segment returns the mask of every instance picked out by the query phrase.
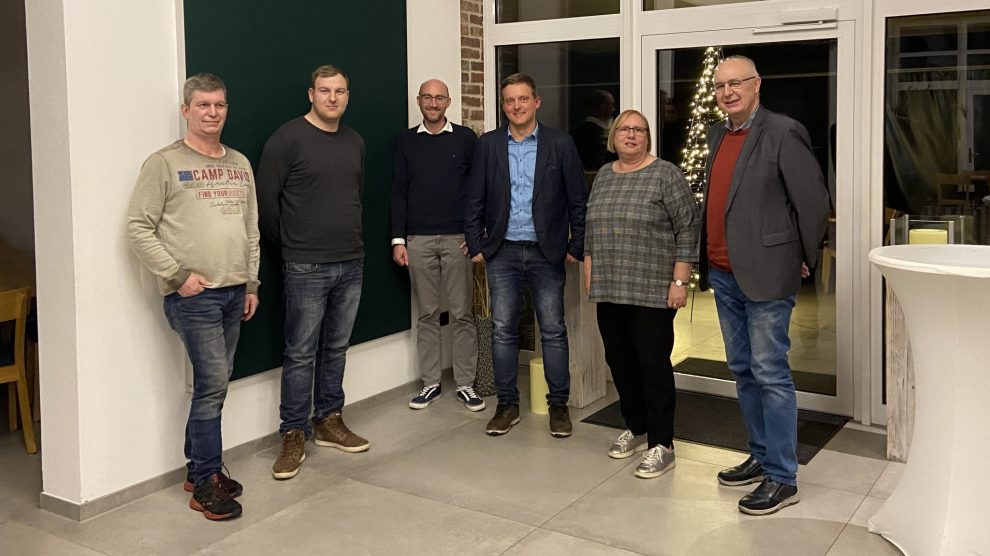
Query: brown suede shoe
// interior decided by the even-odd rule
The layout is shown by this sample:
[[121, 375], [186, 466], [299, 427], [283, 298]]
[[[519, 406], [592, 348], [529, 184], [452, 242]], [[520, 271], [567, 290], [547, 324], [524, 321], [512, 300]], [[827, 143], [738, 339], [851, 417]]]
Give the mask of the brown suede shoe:
[[304, 431], [300, 429], [292, 429], [287, 431], [283, 434], [281, 451], [273, 466], [272, 471], [273, 477], [280, 480], [289, 479], [297, 475], [301, 464], [305, 459], [305, 444], [306, 440]]
[[511, 427], [519, 422], [519, 409], [518, 405], [513, 405], [499, 404], [493, 417], [486, 426], [486, 433], [493, 436], [505, 434]]
[[553, 404], [549, 406], [549, 423], [551, 435], [557, 437], [569, 437], [572, 433], [572, 425], [569, 416], [568, 406], [561, 404]]
[[320, 446], [334, 447], [346, 452], [353, 453], [367, 451], [370, 445], [369, 441], [349, 430], [343, 421], [341, 412], [337, 412], [330, 415], [315, 424], [315, 430], [314, 443]]

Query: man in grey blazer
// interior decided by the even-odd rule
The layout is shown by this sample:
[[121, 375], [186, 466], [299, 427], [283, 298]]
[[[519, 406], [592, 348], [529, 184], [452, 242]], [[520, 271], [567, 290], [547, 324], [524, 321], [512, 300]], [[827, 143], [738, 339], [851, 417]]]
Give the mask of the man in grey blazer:
[[718, 473], [720, 484], [736, 486], [760, 482], [758, 487], [739, 501], [740, 511], [762, 516], [798, 502], [796, 442], [797, 415], [796, 394], [786, 354], [790, 347], [788, 329], [796, 293], [816, 262], [819, 243], [824, 234], [829, 207], [828, 193], [818, 163], [811, 150], [808, 132], [799, 122], [759, 106], [761, 80], [752, 59], [732, 55], [717, 66], [714, 76], [715, 100], [729, 118], [709, 129], [701, 251], [701, 288], [713, 287], [729, 367], [735, 376], [739, 403], [747, 429], [750, 455], [746, 462]]
[[582, 260], [587, 192], [582, 166], [575, 144], [568, 134], [537, 122], [537, 114], [541, 101], [532, 78], [524, 74], [512, 74], [501, 82], [501, 104], [509, 125], [486, 133], [479, 139], [473, 158], [466, 196], [464, 221], [465, 239], [472, 261], [486, 265], [492, 311], [493, 332], [492, 351], [498, 406], [485, 431], [491, 435], [502, 435], [519, 421], [519, 392], [517, 386], [519, 340], [518, 331], [522, 287], [527, 286], [531, 292], [539, 326], [548, 394], [550, 433], [556, 437], [570, 437], [572, 430], [567, 405], [569, 394], [569, 358], [563, 299], [565, 264]]

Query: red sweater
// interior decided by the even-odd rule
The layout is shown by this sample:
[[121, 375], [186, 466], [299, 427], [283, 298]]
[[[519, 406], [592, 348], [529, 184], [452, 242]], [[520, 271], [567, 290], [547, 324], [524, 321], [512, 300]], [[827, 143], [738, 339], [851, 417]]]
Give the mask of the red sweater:
[[730, 186], [737, 161], [749, 130], [745, 129], [733, 132], [728, 130], [723, 137], [713, 161], [709, 181], [706, 216], [707, 240], [707, 256], [710, 265], [725, 272], [732, 272], [725, 236], [724, 217]]

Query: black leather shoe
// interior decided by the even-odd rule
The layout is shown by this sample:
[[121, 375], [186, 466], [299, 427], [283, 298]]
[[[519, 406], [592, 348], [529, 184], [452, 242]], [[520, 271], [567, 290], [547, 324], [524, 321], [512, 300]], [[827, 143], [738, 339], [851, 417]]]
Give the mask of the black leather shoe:
[[784, 507], [798, 503], [800, 499], [797, 486], [784, 485], [766, 477], [753, 492], [743, 497], [738, 504], [739, 511], [752, 515], [765, 515], [774, 513]]
[[739, 465], [722, 470], [717, 475], [719, 483], [728, 486], [740, 486], [763, 481], [764, 471], [760, 463], [751, 455], [749, 458]]
[[511, 427], [519, 422], [519, 405], [508, 405], [499, 403], [497, 407], [494, 417], [490, 420], [486, 428], [486, 433], [495, 436], [505, 434]]

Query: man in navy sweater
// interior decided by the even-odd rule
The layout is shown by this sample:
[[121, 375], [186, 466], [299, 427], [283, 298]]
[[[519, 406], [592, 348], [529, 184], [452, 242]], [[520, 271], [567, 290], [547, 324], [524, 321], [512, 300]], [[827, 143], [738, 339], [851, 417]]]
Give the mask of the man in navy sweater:
[[392, 251], [395, 264], [408, 267], [412, 289], [417, 299], [417, 355], [424, 386], [419, 394], [408, 403], [411, 409], [424, 409], [441, 396], [441, 355], [440, 315], [441, 283], [446, 291], [453, 332], [453, 375], [456, 386], [456, 397], [471, 411], [482, 411], [486, 404], [473, 390], [477, 359], [477, 337], [472, 313], [473, 290], [472, 262], [467, 256], [463, 232], [464, 192], [476, 138], [472, 130], [449, 122], [444, 115], [451, 102], [448, 89], [441, 80], [431, 79], [421, 84], [416, 100], [423, 117], [422, 123], [403, 133], [396, 143], [391, 209]]

